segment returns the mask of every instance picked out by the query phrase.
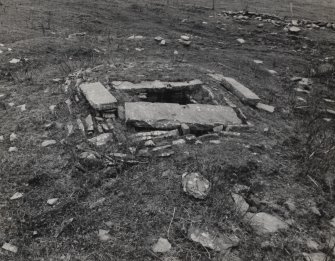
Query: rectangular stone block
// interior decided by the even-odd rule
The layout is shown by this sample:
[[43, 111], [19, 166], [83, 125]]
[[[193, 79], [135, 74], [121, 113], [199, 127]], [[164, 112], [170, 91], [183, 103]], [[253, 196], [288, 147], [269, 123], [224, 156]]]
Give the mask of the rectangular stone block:
[[116, 109], [117, 105], [117, 101], [115, 97], [99, 82], [94, 82], [96, 83], [85, 83], [81, 84], [79, 88], [89, 103], [92, 107], [93, 108], [100, 111], [107, 110], [111, 110]]
[[230, 77], [226, 77], [220, 74], [209, 74], [209, 76], [218, 81], [228, 90], [238, 97], [242, 102], [255, 106], [260, 100], [260, 98], [253, 92], [242, 84]]
[[181, 124], [186, 123], [192, 131], [203, 130], [211, 130], [216, 126], [220, 125], [227, 126], [228, 124], [237, 125], [243, 124], [235, 112], [231, 107], [218, 105], [196, 104], [183, 105], [171, 103], [166, 103], [130, 102], [125, 104], [125, 112], [126, 122], [129, 124], [139, 128], [156, 129], [173, 129], [180, 128]]

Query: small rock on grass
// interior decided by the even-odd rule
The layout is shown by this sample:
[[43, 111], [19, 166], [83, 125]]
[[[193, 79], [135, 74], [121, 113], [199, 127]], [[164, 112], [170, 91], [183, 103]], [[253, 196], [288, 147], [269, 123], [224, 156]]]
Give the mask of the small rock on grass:
[[17, 247], [9, 243], [4, 243], [2, 247], [2, 249], [15, 253], [17, 253], [18, 249]]
[[210, 190], [210, 182], [204, 177], [201, 174], [197, 173], [184, 173], [182, 176], [182, 184], [184, 192], [198, 199], [204, 199], [208, 194]]
[[317, 252], [319, 253], [303, 253], [304, 260], [307, 261], [326, 261], [327, 259], [327, 255], [321, 252]]
[[169, 151], [165, 151], [158, 154], [157, 156], [162, 158], [169, 157], [173, 155], [174, 155], [175, 152], [172, 150], [167, 150]]
[[159, 238], [158, 240], [152, 247], [153, 252], [158, 253], [163, 253], [167, 252], [171, 249], [171, 245], [167, 239], [163, 238]]
[[204, 229], [197, 227], [191, 226], [188, 231], [188, 237], [193, 241], [199, 243], [204, 247], [212, 249], [219, 252], [224, 252], [228, 250], [233, 247], [237, 246], [239, 243], [239, 239], [235, 236], [225, 236], [227, 235], [217, 233], [206, 228]]
[[47, 202], [48, 205], [52, 206], [56, 204], [58, 200], [58, 198], [51, 198], [53, 199], [48, 199]]
[[154, 141], [150, 140], [146, 141], [144, 145], [147, 147], [155, 147], [155, 145]]
[[256, 107], [259, 109], [263, 110], [267, 112], [272, 113], [275, 111], [275, 107], [271, 106], [272, 105], [268, 105], [261, 103], [257, 103]]
[[237, 39], [237, 40], [240, 44], [244, 44], [246, 41], [244, 39], [240, 38]]
[[185, 135], [190, 134], [190, 129], [188, 125], [184, 123], [182, 123], [181, 126], [182, 134]]
[[10, 200], [14, 200], [19, 199], [23, 197], [23, 193], [17, 192], [10, 198]]
[[4, 140], [4, 136], [2, 135], [0, 135], [0, 142], [3, 142]]
[[232, 193], [232, 197], [235, 203], [237, 212], [241, 215], [245, 215], [247, 212], [249, 208], [249, 205], [242, 196], [238, 194]]
[[16, 140], [17, 139], [17, 135], [14, 133], [13, 132], [10, 136], [10, 142], [12, 142]]
[[255, 59], [257, 60], [253, 60], [255, 64], [263, 64], [263, 61], [259, 60]]
[[55, 140], [45, 140], [47, 141], [43, 141], [41, 145], [43, 147], [47, 147], [53, 145], [57, 143]]
[[172, 141], [172, 144], [175, 145], [182, 145], [186, 143], [187, 142], [183, 139], [180, 139]]
[[210, 140], [209, 143], [211, 144], [215, 144], [216, 145], [221, 144], [221, 141], [219, 140]]
[[11, 152], [17, 152], [18, 150], [18, 148], [16, 147], [10, 147], [8, 151]]
[[109, 230], [107, 230], [99, 229], [98, 236], [100, 240], [104, 242], [107, 241], [111, 239], [111, 235], [109, 234]]
[[106, 145], [109, 141], [113, 141], [113, 134], [109, 133], [105, 133], [103, 134], [102, 134], [96, 137], [89, 139], [88, 141], [93, 144], [97, 146], [101, 146]]
[[256, 233], [261, 234], [278, 232], [276, 231], [280, 230], [287, 229], [289, 225], [277, 217], [274, 216], [266, 213], [262, 212], [256, 214], [250, 213], [248, 211], [244, 217], [244, 221], [250, 224], [256, 232]]

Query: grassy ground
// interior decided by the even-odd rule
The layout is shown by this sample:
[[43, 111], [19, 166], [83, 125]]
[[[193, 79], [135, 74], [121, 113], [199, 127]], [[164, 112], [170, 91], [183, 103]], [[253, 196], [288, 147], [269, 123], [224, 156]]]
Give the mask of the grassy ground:
[[[317, 68], [323, 58], [334, 55], [335, 31], [325, 30], [304, 30], [299, 37], [288, 36], [280, 27], [270, 24], [259, 30], [256, 21], [241, 23], [220, 16], [213, 17], [213, 12], [195, 8], [178, 10], [133, 2], [116, 1], [60, 0], [56, 1], [2, 0], [0, 23], [0, 43], [4, 44], [0, 58], [0, 92], [6, 95], [0, 99], [0, 134], [6, 138], [0, 145], [0, 225], [0, 244], [10, 242], [20, 248], [16, 255], [0, 249], [0, 260], [223, 260], [220, 254], [201, 247], [187, 238], [187, 228], [192, 224], [209, 226], [217, 231], [237, 235], [242, 241], [233, 252], [243, 260], [303, 260], [301, 253], [313, 251], [306, 246], [307, 238], [318, 242], [322, 251], [328, 251], [328, 240], [333, 232], [327, 223], [335, 214], [332, 195], [322, 173], [304, 173], [307, 159], [303, 157], [305, 135], [311, 130], [305, 126], [312, 114], [295, 114], [291, 106], [296, 104], [295, 84], [289, 80], [293, 76], [310, 76], [311, 69]], [[99, 80], [107, 86], [114, 80], [186, 80], [200, 78], [211, 88], [220, 104], [224, 104], [223, 96], [228, 97], [240, 107], [254, 125], [252, 129], [235, 138], [224, 138], [220, 145], [205, 144], [201, 146], [187, 145], [176, 150], [176, 155], [168, 159], [151, 158], [147, 165], [107, 167], [99, 163], [93, 167], [80, 161], [78, 145], [87, 146], [86, 138], [77, 130], [75, 136], [67, 137], [66, 124], [87, 116], [90, 110], [84, 100], [77, 103], [73, 100], [71, 115], [64, 101], [73, 96], [64, 92], [61, 84], [52, 82], [54, 78], [63, 78], [79, 68], [90, 68], [105, 63], [104, 69], [90, 74], [92, 78]], [[256, 235], [236, 212], [230, 193], [236, 184], [251, 186], [250, 191], [243, 195], [255, 210], [279, 215], [282, 219], [295, 221], [287, 231], [264, 236]], [[209, 71], [234, 77], [257, 93], [263, 101], [276, 107], [274, 115], [244, 105], [206, 75]], [[181, 176], [186, 171], [199, 171], [212, 182], [211, 194], [203, 201], [195, 200], [182, 193]], [[333, 99], [335, 95], [331, 85], [333, 78], [314, 78], [313, 92], [311, 96], [304, 96], [310, 103], [315, 102], [314, 96]], [[90, 148], [101, 152], [128, 152], [124, 124], [118, 120], [115, 124], [118, 142], [103, 149]], [[152, 253], [151, 246], [160, 237], [168, 238], [174, 248], [168, 253], [163, 255]], [[302, 16], [312, 11], [312, 17], [329, 18], [331, 10], [306, 8]], [[176, 40], [184, 33], [192, 36], [191, 48], [183, 48]], [[101, 242], [97, 235], [99, 229], [110, 230], [110, 242]], [[170, 40], [165, 48], [157, 45], [153, 38], [159, 35]], [[288, 211], [283, 203], [291, 198], [296, 202], [297, 211]], [[55, 139], [58, 144], [44, 149], [40, 144], [47, 139]], [[67, 39], [68, 34], [86, 31], [85, 37]], [[132, 34], [146, 36], [142, 41], [127, 41]], [[9, 64], [11, 58], [28, 58], [25, 63]], [[24, 193], [23, 198], [13, 201], [8, 199], [16, 192]], [[49, 198], [60, 198], [56, 206], [48, 206], [46, 202]], [[9, 135], [14, 132], [19, 136], [15, 142], [9, 142]], [[281, 10], [274, 6], [268, 12], [281, 14]], [[18, 152], [8, 153], [9, 146], [17, 146]], [[49, 105], [57, 105], [55, 115], [50, 112]], [[264, 65], [253, 64], [253, 59], [264, 60]], [[320, 217], [310, 210], [314, 206], [320, 210]], [[27, 110], [23, 112], [15, 106], [26, 104]], [[277, 70], [278, 74], [274, 76], [268, 73], [267, 69]], [[246, 45], [238, 44], [237, 38], [246, 39]], [[234, 5], [227, 4], [227, 9], [240, 8]], [[269, 247], [262, 247], [263, 242], [269, 242]], [[179, 53], [176, 58], [173, 54], [176, 49]], [[49, 123], [53, 123], [52, 128], [44, 126]], [[145, 48], [139, 53], [135, 48]], [[333, 128], [332, 121], [326, 128]]]

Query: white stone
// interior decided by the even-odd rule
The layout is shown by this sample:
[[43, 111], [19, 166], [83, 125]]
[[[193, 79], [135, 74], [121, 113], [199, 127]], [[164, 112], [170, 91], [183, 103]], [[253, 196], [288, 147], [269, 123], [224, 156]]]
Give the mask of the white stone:
[[159, 238], [158, 240], [152, 247], [153, 252], [158, 253], [163, 253], [167, 252], [171, 249], [171, 245], [167, 239], [163, 238]]
[[56, 204], [58, 200], [58, 198], [51, 198], [53, 199], [48, 199], [47, 202], [48, 205], [52, 205], [51, 206]]
[[254, 63], [259, 64], [263, 64], [263, 61], [259, 60], [254, 60], [253, 59]]
[[150, 140], [146, 141], [144, 145], [147, 147], [155, 147], [155, 145], [154, 141]]
[[49, 109], [51, 112], [52, 113], [56, 112], [55, 111], [56, 105], [51, 105], [50, 104]]
[[275, 107], [271, 106], [272, 105], [268, 105], [261, 103], [257, 103], [256, 107], [259, 109], [266, 111], [270, 113], [273, 113], [275, 111]]
[[117, 101], [115, 97], [99, 82], [94, 82], [96, 83], [84, 83], [79, 86], [79, 87], [87, 100], [92, 107], [93, 108], [97, 110], [107, 110], [116, 109], [117, 107]]
[[247, 212], [249, 208], [249, 205], [242, 196], [238, 194], [233, 193], [231, 194], [236, 206], [237, 212], [241, 215], [245, 215]]
[[11, 152], [17, 152], [18, 151], [17, 147], [10, 147], [8, 151]]
[[11, 107], [12, 107], [16, 104], [13, 102], [11, 102], [7, 104]]
[[184, 192], [185, 192], [191, 195], [196, 198], [200, 199], [204, 199], [208, 194], [210, 190], [210, 182], [200, 174], [198, 173], [184, 173], [182, 176], [182, 183]]
[[219, 140], [209, 140], [210, 145], [211, 144], [215, 144], [216, 145], [221, 144], [221, 141]]
[[180, 139], [172, 141], [172, 144], [175, 145], [182, 145], [186, 143], [187, 142], [183, 139]]
[[17, 192], [9, 199], [11, 200], [15, 200], [23, 197], [23, 193]]
[[109, 234], [109, 230], [107, 230], [99, 229], [98, 236], [100, 240], [104, 242], [107, 241], [111, 239], [111, 235]]
[[41, 146], [43, 147], [47, 147], [53, 145], [57, 143], [55, 140], [46, 140], [42, 142]]
[[248, 211], [244, 217], [245, 222], [249, 223], [254, 229], [257, 233], [261, 234], [266, 233], [273, 233], [278, 231], [279, 230], [288, 228], [288, 224], [283, 221], [277, 217], [274, 216], [266, 213], [262, 212], [256, 214], [250, 213]]
[[89, 139], [88, 141], [96, 146], [102, 146], [107, 144], [107, 142], [112, 141], [113, 141], [113, 134], [109, 133], [103, 133], [105, 134], [100, 134], [99, 136]]
[[17, 253], [18, 249], [17, 247], [13, 245], [8, 243], [4, 243], [2, 247], [2, 249], [15, 253]]
[[19, 107], [22, 112], [26, 111], [26, 104], [21, 105], [18, 106], [17, 105], [18, 109]]
[[240, 38], [237, 39], [237, 40], [240, 44], [244, 44], [246, 41], [244, 39]]
[[274, 75], [278, 73], [274, 70], [269, 69], [267, 70], [270, 74]]
[[260, 99], [256, 94], [246, 87], [234, 79], [230, 77], [226, 77], [220, 74], [209, 74], [209, 76], [216, 80], [220, 82], [223, 86], [234, 94], [244, 102], [252, 105], [256, 105], [260, 100]]
[[14, 64], [18, 63], [22, 60], [15, 58], [14, 58], [10, 60], [9, 63]]
[[10, 136], [10, 142], [12, 142], [16, 140], [17, 140], [17, 135], [14, 133], [13, 132]]
[[298, 27], [296, 26], [293, 26], [289, 27], [289, 32], [294, 33], [298, 33], [302, 30]]
[[3, 142], [4, 140], [4, 136], [2, 135], [0, 135], [0, 142]]
[[181, 40], [188, 41], [190, 40], [190, 37], [185, 35], [182, 35], [180, 38]]

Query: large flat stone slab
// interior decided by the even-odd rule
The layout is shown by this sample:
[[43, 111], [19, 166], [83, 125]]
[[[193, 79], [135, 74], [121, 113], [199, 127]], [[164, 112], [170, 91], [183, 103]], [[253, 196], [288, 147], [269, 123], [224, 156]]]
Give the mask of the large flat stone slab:
[[242, 123], [235, 112], [231, 107], [217, 105], [195, 104], [181, 105], [173, 103], [160, 103], [138, 102], [131, 103], [125, 103], [126, 122], [129, 124], [139, 128], [160, 129], [175, 129], [180, 127], [184, 123], [188, 125], [191, 130], [211, 130], [214, 126], [221, 125], [227, 126], [229, 124], [240, 125]]
[[79, 88], [91, 106], [95, 109], [100, 111], [105, 110], [111, 110], [116, 109], [117, 105], [117, 101], [115, 97], [99, 82], [94, 82], [96, 83], [85, 83], [81, 84]]
[[114, 88], [118, 90], [127, 91], [138, 91], [145, 92], [150, 91], [154, 92], [155, 91], [159, 92], [159, 91], [167, 89], [171, 90], [182, 91], [184, 90], [187, 91], [199, 88], [202, 86], [202, 82], [199, 80], [195, 80], [184, 82], [164, 82], [156, 80], [157, 81], [143, 81], [139, 83], [134, 83], [126, 81], [113, 81], [112, 83]]
[[242, 84], [237, 81], [233, 78], [229, 77], [226, 77], [220, 74], [209, 74], [209, 76], [218, 81], [228, 90], [238, 97], [242, 102], [255, 106], [260, 100], [260, 98], [253, 92]]

